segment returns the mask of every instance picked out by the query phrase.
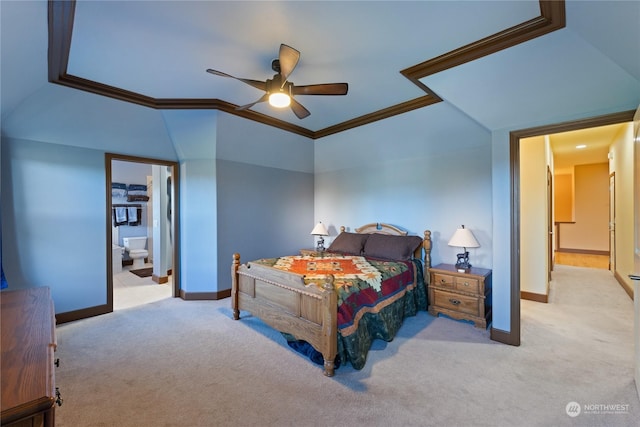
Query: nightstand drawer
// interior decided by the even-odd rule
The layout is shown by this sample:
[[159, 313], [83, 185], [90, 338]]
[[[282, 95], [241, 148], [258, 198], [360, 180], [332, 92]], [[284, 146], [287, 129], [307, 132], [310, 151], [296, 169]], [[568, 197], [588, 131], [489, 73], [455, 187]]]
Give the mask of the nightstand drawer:
[[463, 313], [471, 314], [475, 316], [479, 316], [479, 297], [473, 297], [465, 295], [451, 293], [435, 289], [433, 291], [433, 299], [432, 304], [439, 307]]
[[455, 285], [455, 289], [463, 292], [467, 292], [475, 294], [482, 294], [480, 291], [479, 280], [466, 277], [455, 277], [454, 280]]
[[454, 287], [454, 278], [453, 276], [435, 273], [433, 276], [434, 276], [434, 281], [433, 285], [435, 286], [449, 288], [453, 289]]

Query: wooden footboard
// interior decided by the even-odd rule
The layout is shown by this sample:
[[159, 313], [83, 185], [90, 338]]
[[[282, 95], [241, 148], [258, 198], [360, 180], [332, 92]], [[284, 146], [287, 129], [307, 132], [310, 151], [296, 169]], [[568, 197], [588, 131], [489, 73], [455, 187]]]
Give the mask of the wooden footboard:
[[294, 336], [309, 343], [324, 356], [324, 375], [334, 376], [334, 362], [337, 352], [337, 295], [334, 287], [332, 275], [327, 275], [321, 287], [304, 285], [304, 276], [249, 262], [241, 266], [239, 254], [235, 253], [233, 257], [232, 270], [232, 306], [234, 319], [239, 319], [241, 310], [249, 312], [277, 330]]

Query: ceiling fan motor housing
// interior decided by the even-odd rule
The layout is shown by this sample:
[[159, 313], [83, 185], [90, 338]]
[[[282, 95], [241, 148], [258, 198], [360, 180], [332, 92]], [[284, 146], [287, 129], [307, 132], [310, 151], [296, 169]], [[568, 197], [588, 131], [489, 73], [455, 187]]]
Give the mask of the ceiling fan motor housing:
[[291, 87], [293, 83], [286, 81], [283, 82], [282, 75], [280, 74], [274, 74], [273, 79], [267, 80], [267, 88], [266, 92], [269, 94], [276, 92], [282, 92], [287, 94], [291, 97]]
[[280, 63], [279, 59], [273, 59], [272, 62], [271, 67], [273, 71], [279, 74], [281, 71]]

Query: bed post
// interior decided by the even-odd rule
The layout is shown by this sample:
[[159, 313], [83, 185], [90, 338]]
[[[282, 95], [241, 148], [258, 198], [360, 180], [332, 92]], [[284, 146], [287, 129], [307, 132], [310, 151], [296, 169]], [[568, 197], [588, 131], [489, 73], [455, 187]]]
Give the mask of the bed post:
[[325, 276], [325, 281], [322, 286], [324, 290], [322, 307], [323, 311], [322, 330], [323, 337], [322, 341], [323, 343], [321, 351], [324, 359], [324, 375], [330, 377], [334, 376], [335, 365], [334, 364], [337, 353], [337, 294], [334, 285], [334, 277], [331, 273]]
[[238, 320], [240, 316], [238, 300], [239, 286], [238, 280], [239, 280], [238, 274], [238, 270], [240, 263], [240, 253], [233, 253], [233, 260], [231, 269], [232, 283], [232, 290], [231, 294], [233, 315], [234, 320]]
[[423, 275], [425, 284], [428, 286], [430, 281], [429, 277], [430, 277], [428, 270], [431, 266], [431, 251], [432, 247], [431, 234], [431, 230], [425, 230], [424, 233], [423, 246], [425, 254], [424, 259], [424, 273]]

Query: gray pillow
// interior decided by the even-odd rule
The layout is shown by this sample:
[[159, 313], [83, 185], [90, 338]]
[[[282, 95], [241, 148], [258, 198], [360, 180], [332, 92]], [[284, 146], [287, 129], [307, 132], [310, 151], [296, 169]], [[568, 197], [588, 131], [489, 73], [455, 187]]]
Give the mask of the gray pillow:
[[352, 255], [361, 255], [365, 242], [370, 235], [368, 234], [359, 234], [347, 232], [341, 232], [331, 244], [328, 249], [328, 251], [333, 252]]
[[368, 257], [392, 260], [409, 260], [413, 258], [414, 252], [422, 242], [421, 238], [417, 236], [400, 236], [380, 234], [371, 234], [364, 244], [364, 256]]

